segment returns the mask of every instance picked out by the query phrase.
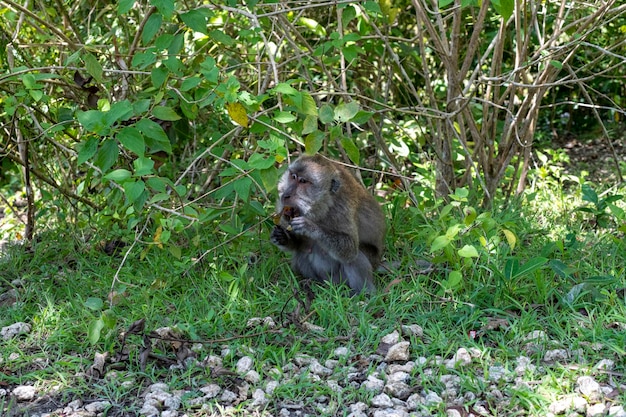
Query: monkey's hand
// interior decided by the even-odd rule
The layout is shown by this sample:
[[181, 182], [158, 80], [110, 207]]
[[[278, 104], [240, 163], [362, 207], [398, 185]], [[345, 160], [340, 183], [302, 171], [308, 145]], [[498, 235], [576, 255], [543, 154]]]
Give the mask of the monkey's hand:
[[300, 216], [292, 219], [290, 225], [291, 229], [289, 231], [295, 235], [300, 236], [305, 236], [310, 238], [316, 240], [320, 237], [320, 229], [316, 224], [306, 217]]
[[283, 248], [287, 248], [290, 244], [291, 239], [288, 233], [284, 228], [277, 224], [272, 231], [270, 237], [271, 242], [277, 246]]

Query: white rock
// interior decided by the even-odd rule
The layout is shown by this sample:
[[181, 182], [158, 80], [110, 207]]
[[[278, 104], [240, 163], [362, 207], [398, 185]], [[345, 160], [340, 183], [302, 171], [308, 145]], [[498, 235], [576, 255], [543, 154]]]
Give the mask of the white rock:
[[402, 333], [406, 335], [411, 335], [415, 336], [419, 338], [423, 337], [423, 331], [422, 327], [416, 324], [411, 324], [413, 325], [401, 325]]
[[603, 370], [612, 370], [614, 367], [614, 361], [610, 359], [603, 359], [597, 363], [594, 367], [594, 369]]
[[334, 359], [327, 359], [324, 364], [327, 368], [331, 369], [335, 369], [339, 364], [339, 361]]
[[609, 412], [608, 416], [611, 417], [626, 417], [626, 412], [623, 407], [624, 406], [613, 406], [609, 408]]
[[404, 417], [408, 416], [407, 412], [401, 409], [385, 409], [383, 410], [378, 410], [374, 411], [373, 416], [374, 417]]
[[80, 409], [83, 405], [83, 404], [82, 400], [78, 399], [67, 404], [63, 411], [64, 414], [71, 414], [76, 411]]
[[566, 361], [569, 359], [569, 355], [566, 349], [554, 349], [553, 350], [549, 350], [545, 352], [543, 359], [544, 362], [550, 363]]
[[30, 401], [34, 399], [36, 394], [36, 390], [34, 386], [21, 385], [14, 388], [12, 392], [15, 397], [17, 401]]
[[532, 363], [531, 359], [525, 356], [519, 356], [516, 360], [517, 365], [516, 366], [515, 371], [518, 375], [522, 375], [526, 373], [527, 371], [531, 372], [535, 372], [536, 366], [532, 364]]
[[388, 367], [387, 371], [390, 375], [398, 372], [402, 372], [410, 374], [414, 369], [415, 367], [415, 362], [411, 361], [409, 361], [404, 364], [390, 364]]
[[244, 375], [244, 380], [254, 385], [258, 383], [260, 380], [260, 375], [254, 370], [250, 370]]
[[405, 382], [409, 380], [410, 376], [408, 373], [402, 371], [398, 371], [390, 374], [387, 379], [387, 383], [398, 382]]
[[506, 369], [502, 366], [490, 366], [488, 372], [489, 378], [490, 380], [495, 382], [499, 381], [505, 377], [506, 373]]
[[271, 396], [276, 388], [279, 386], [279, 382], [277, 381], [269, 381], [266, 385], [265, 390], [266, 394]]
[[338, 393], [342, 392], [343, 389], [342, 388], [336, 380], [328, 379], [326, 382], [329, 388], [334, 392]]
[[259, 389], [256, 389], [252, 395], [253, 400], [251, 405], [257, 407], [262, 406], [268, 403], [268, 401], [263, 390]]
[[165, 410], [161, 412], [160, 417], [177, 417], [178, 415], [178, 411], [176, 410]]
[[398, 331], [397, 330], [386, 335], [381, 338], [381, 342], [385, 344], [391, 345], [400, 342], [400, 335]]
[[237, 394], [229, 390], [224, 390], [220, 398], [220, 401], [228, 403], [231, 403], [237, 400], [238, 398]]
[[317, 361], [313, 361], [310, 365], [309, 368], [312, 373], [316, 375], [323, 376], [328, 376], [332, 374], [333, 372], [332, 370], [322, 365]]
[[366, 381], [364, 381], [361, 385], [363, 388], [369, 391], [377, 392], [381, 393], [383, 389], [385, 384], [382, 380], [372, 375], [369, 375]]
[[149, 402], [145, 402], [139, 412], [140, 415], [148, 417], [155, 417], [160, 416], [160, 414], [159, 410], [156, 406]]
[[544, 331], [540, 330], [536, 330], [529, 333], [525, 336], [523, 340], [527, 342], [535, 341], [539, 341], [546, 340], [547, 338], [546, 334]]
[[237, 361], [236, 368], [236, 372], [241, 375], [247, 373], [252, 368], [253, 364], [253, 359], [249, 356], [243, 356]]
[[396, 361], [407, 361], [409, 358], [409, 348], [410, 344], [407, 340], [396, 344], [390, 347], [385, 357], [385, 361], [389, 362]]
[[584, 396], [588, 398], [591, 403], [596, 402], [602, 399], [602, 392], [600, 384], [593, 379], [592, 377], [588, 376], [582, 376], [577, 379], [577, 383], [578, 391]]
[[294, 358], [294, 363], [300, 367], [309, 365], [313, 362], [318, 360], [308, 355], [302, 354], [296, 354]]
[[216, 397], [219, 393], [221, 391], [221, 387], [219, 385], [215, 384], [211, 384], [200, 388], [200, 391], [204, 394], [206, 398], [210, 399]]
[[29, 333], [31, 330], [31, 325], [27, 323], [22, 322], [18, 322], [9, 326], [3, 327], [0, 331], [0, 335], [3, 340], [8, 340], [12, 338], [20, 335]]
[[167, 409], [172, 410], [178, 410], [181, 404], [181, 399], [179, 396], [170, 394], [163, 402], [163, 406]]
[[586, 413], [586, 417], [596, 417], [605, 416], [606, 414], [606, 407], [604, 403], [598, 403], [588, 407]]
[[335, 357], [344, 357], [349, 355], [350, 354], [350, 350], [346, 347], [337, 347], [333, 352]]
[[384, 392], [388, 394], [394, 398], [397, 398], [401, 400], [406, 400], [412, 393], [413, 389], [409, 385], [404, 382], [388, 382], [384, 388]]
[[408, 410], [411, 411], [416, 410], [421, 403], [422, 405], [422, 397], [418, 394], [413, 394], [407, 398], [406, 403], [405, 403]]
[[101, 413], [111, 406], [111, 403], [108, 401], [97, 401], [87, 404], [85, 404], [84, 409], [89, 412], [95, 414]]
[[448, 361], [446, 361], [445, 366], [450, 369], [452, 369], [459, 365], [464, 366], [469, 365], [472, 361], [472, 357], [470, 353], [467, 349], [463, 348], [459, 348], [455, 354], [454, 354], [453, 358]]
[[372, 406], [382, 408], [386, 408], [393, 407], [393, 402], [392, 402], [390, 397], [386, 394], [382, 393], [372, 398], [371, 403]]
[[439, 395], [434, 392], [430, 391], [428, 391], [424, 399], [424, 401], [425, 405], [430, 406], [436, 406], [442, 403], [444, 401], [443, 400]]

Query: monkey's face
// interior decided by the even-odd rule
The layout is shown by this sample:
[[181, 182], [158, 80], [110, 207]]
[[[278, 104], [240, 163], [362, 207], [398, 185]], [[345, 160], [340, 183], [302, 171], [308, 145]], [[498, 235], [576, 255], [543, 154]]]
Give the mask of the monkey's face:
[[304, 216], [314, 220], [326, 215], [333, 199], [332, 195], [339, 187], [339, 182], [334, 177], [335, 171], [326, 166], [322, 166], [305, 157], [301, 157], [289, 166], [288, 170], [282, 176], [278, 184], [279, 200], [277, 206], [277, 214], [281, 214], [288, 221], [295, 217]]

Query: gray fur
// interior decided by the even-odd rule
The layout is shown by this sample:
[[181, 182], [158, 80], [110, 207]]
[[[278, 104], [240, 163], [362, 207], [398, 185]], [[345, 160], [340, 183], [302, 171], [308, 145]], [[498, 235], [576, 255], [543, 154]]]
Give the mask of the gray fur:
[[[382, 253], [386, 226], [384, 216], [378, 203], [346, 168], [317, 155], [300, 157], [291, 164], [278, 183], [277, 213], [281, 215], [280, 224], [276, 225], [271, 235], [271, 241], [282, 250], [292, 252], [292, 267], [297, 274], [308, 279], [348, 284], [354, 294], [363, 291], [374, 292], [373, 272], [380, 262]], [[284, 214], [285, 207], [295, 208], [297, 215], [292, 218]]]

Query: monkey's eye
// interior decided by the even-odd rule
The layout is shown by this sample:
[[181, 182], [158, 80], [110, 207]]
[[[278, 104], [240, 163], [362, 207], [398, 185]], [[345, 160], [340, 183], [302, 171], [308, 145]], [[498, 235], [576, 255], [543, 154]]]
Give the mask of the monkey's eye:
[[290, 177], [292, 180], [296, 180], [297, 182], [298, 178], [296, 174], [292, 173], [290, 176]]
[[307, 180], [303, 178], [299, 178], [298, 181], [299, 183], [304, 184], [308, 182]]

